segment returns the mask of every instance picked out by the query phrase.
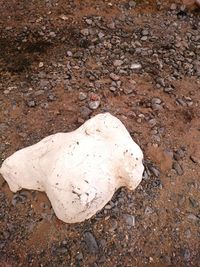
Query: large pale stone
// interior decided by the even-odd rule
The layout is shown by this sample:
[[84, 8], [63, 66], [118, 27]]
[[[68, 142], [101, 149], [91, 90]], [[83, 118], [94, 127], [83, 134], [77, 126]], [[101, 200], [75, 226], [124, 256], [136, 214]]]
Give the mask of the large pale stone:
[[200, 0], [195, 0], [196, 4], [200, 7]]
[[81, 127], [74, 131], [69, 133], [58, 133], [47, 137], [36, 144], [18, 151], [5, 160], [1, 167], [0, 172], [8, 183], [11, 190], [15, 192], [23, 188], [42, 191], [45, 191], [58, 218], [68, 223], [80, 222], [93, 216], [97, 211], [101, 210], [104, 206], [112, 197], [115, 191], [120, 187], [125, 186], [132, 190], [135, 189], [142, 179], [143, 167], [142, 161], [143, 157], [143, 153], [139, 147], [132, 139], [125, 127], [117, 118], [108, 113], [97, 115], [84, 123]]

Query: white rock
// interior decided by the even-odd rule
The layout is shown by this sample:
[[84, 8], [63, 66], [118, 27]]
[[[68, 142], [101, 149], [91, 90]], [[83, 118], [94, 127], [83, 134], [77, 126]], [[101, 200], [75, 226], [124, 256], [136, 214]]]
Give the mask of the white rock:
[[44, 65], [44, 63], [42, 62], [39, 63], [39, 68], [42, 68]]
[[66, 15], [62, 14], [58, 17], [61, 17], [59, 18], [65, 21], [69, 19], [68, 18]]
[[89, 108], [93, 110], [97, 109], [98, 108], [100, 104], [100, 100], [95, 100], [97, 101], [90, 101], [88, 104]]
[[115, 117], [108, 113], [104, 113], [96, 116], [84, 123], [81, 127], [74, 131], [69, 133], [58, 133], [47, 137], [36, 144], [20, 150], [16, 152], [3, 162], [0, 172], [8, 183], [11, 191], [15, 192], [23, 188], [34, 190], [45, 191], [58, 218], [68, 223], [74, 223], [83, 221], [91, 217], [108, 203], [116, 190], [120, 187], [125, 186], [132, 190], [136, 188], [141, 181], [144, 168], [142, 162], [143, 154], [138, 145], [134, 142], [123, 124]]
[[196, 4], [200, 7], [200, 0], [195, 0]]
[[141, 69], [142, 67], [143, 66], [139, 63], [132, 63], [130, 68], [134, 70]]

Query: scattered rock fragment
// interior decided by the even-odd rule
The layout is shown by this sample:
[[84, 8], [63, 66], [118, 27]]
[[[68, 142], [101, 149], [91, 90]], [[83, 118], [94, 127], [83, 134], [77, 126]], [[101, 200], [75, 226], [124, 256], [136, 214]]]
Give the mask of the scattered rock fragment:
[[81, 118], [86, 119], [88, 119], [92, 112], [91, 109], [87, 108], [89, 107], [84, 106], [80, 108], [80, 114]]
[[27, 199], [27, 195], [26, 192], [20, 192], [22, 193], [17, 193], [13, 195], [12, 201], [12, 205], [15, 206], [20, 203], [25, 203]]
[[200, 219], [194, 214], [190, 213], [187, 217], [190, 221], [196, 222]]
[[100, 105], [100, 100], [96, 100], [98, 101], [90, 101], [88, 104], [90, 109], [94, 110], [98, 108]]
[[114, 73], [112, 73], [111, 72], [110, 77], [113, 81], [118, 81], [120, 79], [119, 76]]
[[84, 36], [88, 36], [89, 34], [89, 30], [90, 29], [86, 28], [81, 30], [81, 34]]
[[150, 165], [149, 167], [148, 165], [148, 167], [152, 174], [156, 176], [157, 177], [161, 176], [160, 175], [160, 171], [156, 168], [155, 167]]
[[135, 226], [135, 216], [128, 214], [124, 214], [123, 217], [126, 223], [129, 227], [131, 227]]
[[42, 68], [44, 65], [43, 61], [42, 63], [41, 61], [38, 66], [40, 67], [38, 68]]
[[91, 232], [86, 232], [84, 235], [84, 240], [90, 252], [90, 253], [95, 254], [97, 254], [99, 249], [98, 246], [97, 242], [94, 236]]
[[27, 102], [28, 107], [35, 107], [36, 106], [36, 102], [33, 100], [31, 100]]
[[92, 25], [93, 22], [92, 19], [87, 19], [85, 20], [88, 25]]
[[69, 19], [68, 18], [66, 15], [62, 14], [58, 17], [61, 19], [65, 21]]
[[139, 63], [132, 63], [130, 67], [131, 70], [140, 70], [142, 67], [143, 66]]
[[79, 100], [83, 101], [84, 100], [87, 98], [87, 94], [83, 92], [80, 92], [79, 95]]
[[198, 208], [199, 206], [198, 202], [195, 198], [191, 197], [189, 197], [189, 201], [192, 207], [194, 208]]
[[68, 57], [72, 57], [73, 55], [74, 54], [70, 51], [67, 51], [67, 55]]
[[177, 9], [177, 6], [174, 2], [172, 5], [171, 3], [170, 9], [173, 11]]
[[131, 8], [135, 8], [136, 6], [136, 1], [129, 1], [129, 7]]
[[185, 150], [181, 148], [180, 148], [174, 152], [173, 155], [174, 159], [177, 161], [178, 161], [184, 158], [185, 154]]
[[121, 60], [115, 60], [113, 63], [114, 66], [117, 67], [122, 65], [123, 63], [123, 61]]
[[183, 172], [184, 173], [182, 168], [180, 164], [178, 162], [174, 162], [173, 164], [173, 168], [176, 172], [177, 174], [181, 176], [182, 174], [183, 176]]

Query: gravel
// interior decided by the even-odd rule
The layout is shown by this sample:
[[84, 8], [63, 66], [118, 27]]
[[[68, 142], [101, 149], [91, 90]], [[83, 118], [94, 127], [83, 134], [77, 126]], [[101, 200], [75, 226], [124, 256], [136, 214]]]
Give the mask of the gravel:
[[[19, 193], [12, 194], [1, 176], [0, 179], [0, 201], [1, 247], [0, 265], [5, 266], [142, 266], [150, 265], [167, 266], [198, 266], [199, 260], [197, 249], [199, 245], [199, 149], [199, 94], [200, 62], [199, 57], [200, 39], [199, 12], [188, 0], [183, 6], [179, 1], [111, 1], [60, 1], [58, 5], [52, 1], [31, 1], [27, 4], [15, 0], [12, 7], [4, 3], [0, 7], [1, 14], [0, 63], [0, 89], [1, 93], [0, 100], [0, 162], [18, 149], [36, 143], [45, 136], [58, 132], [66, 132], [74, 130], [92, 116], [101, 112], [109, 111], [123, 121], [131, 135], [144, 151], [145, 165], [144, 180], [133, 193], [122, 187], [97, 215], [83, 223], [70, 226], [57, 220], [48, 200], [43, 193], [30, 191], [27, 195]], [[159, 149], [173, 151], [173, 166], [168, 168], [166, 159]], [[159, 147], [156, 153], [149, 155], [148, 144]], [[41, 202], [47, 204], [46, 208], [40, 205]]]

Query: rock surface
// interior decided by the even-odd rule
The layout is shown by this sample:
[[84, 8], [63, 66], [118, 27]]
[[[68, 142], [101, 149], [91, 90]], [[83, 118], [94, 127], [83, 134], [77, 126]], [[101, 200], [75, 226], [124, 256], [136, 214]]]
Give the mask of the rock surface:
[[136, 188], [141, 181], [144, 168], [142, 162], [143, 158], [143, 154], [138, 145], [134, 142], [123, 124], [115, 117], [108, 113], [104, 113], [96, 116], [87, 121], [78, 129], [70, 133], [59, 133], [47, 137], [36, 144], [18, 151], [5, 160], [1, 167], [0, 172], [8, 183], [11, 190], [15, 192], [23, 188], [34, 190], [45, 191], [51, 203], [58, 218], [68, 223], [74, 223], [83, 221], [93, 216], [97, 211], [101, 210], [112, 197], [115, 191], [120, 187], [125, 186], [132, 190]]

